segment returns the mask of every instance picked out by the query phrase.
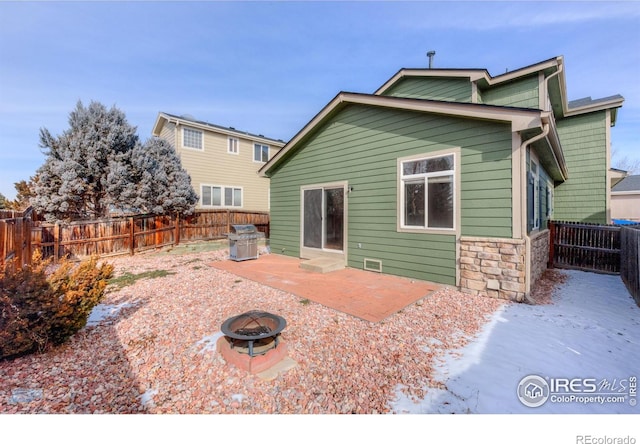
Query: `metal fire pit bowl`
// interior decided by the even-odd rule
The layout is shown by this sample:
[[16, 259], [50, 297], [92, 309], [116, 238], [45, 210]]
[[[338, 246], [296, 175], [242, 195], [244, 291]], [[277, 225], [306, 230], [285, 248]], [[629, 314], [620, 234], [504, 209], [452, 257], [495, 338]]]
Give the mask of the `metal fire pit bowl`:
[[254, 356], [253, 342], [273, 338], [277, 347], [280, 333], [286, 326], [286, 320], [280, 316], [266, 312], [260, 311], [250, 311], [225, 320], [220, 329], [224, 335], [232, 339], [231, 343], [234, 347], [235, 341], [246, 341], [248, 348], [249, 356]]

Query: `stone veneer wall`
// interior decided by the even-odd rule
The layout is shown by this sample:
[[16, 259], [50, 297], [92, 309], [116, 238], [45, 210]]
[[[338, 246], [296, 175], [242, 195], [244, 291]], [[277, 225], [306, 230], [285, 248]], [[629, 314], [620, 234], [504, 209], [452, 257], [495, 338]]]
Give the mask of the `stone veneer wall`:
[[524, 240], [516, 239], [461, 237], [460, 242], [460, 285], [461, 291], [470, 294], [500, 298], [519, 302], [524, 300], [526, 288], [525, 282], [526, 276], [525, 264], [526, 248]]
[[531, 289], [547, 268], [549, 258], [550, 238], [549, 230], [545, 229], [538, 233], [531, 236], [531, 267], [530, 269]]

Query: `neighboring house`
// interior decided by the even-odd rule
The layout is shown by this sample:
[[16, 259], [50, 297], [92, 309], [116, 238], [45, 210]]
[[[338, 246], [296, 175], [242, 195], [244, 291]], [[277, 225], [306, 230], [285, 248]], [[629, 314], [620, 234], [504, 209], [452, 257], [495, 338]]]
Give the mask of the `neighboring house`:
[[548, 219], [605, 222], [609, 220], [610, 132], [624, 98], [618, 95], [598, 100], [567, 101], [563, 57], [557, 57], [494, 77], [483, 69], [401, 69], [373, 94], [339, 92], [259, 173], [271, 178], [271, 251], [304, 258], [331, 257], [349, 267], [365, 269], [459, 286], [462, 291], [521, 301], [528, 295], [534, 282], [546, 268], [549, 237], [546, 228]]
[[613, 187], [611, 193], [611, 213], [613, 219], [630, 220], [640, 222], [640, 175], [629, 175], [624, 178]]
[[269, 211], [269, 179], [257, 175], [258, 170], [284, 146], [283, 141], [249, 133], [196, 120], [190, 117], [173, 115], [160, 112], [152, 131], [152, 135], [161, 137], [173, 144], [181, 160], [182, 165], [191, 177], [192, 185], [199, 197], [198, 209], [217, 209], [226, 208], [250, 211]]
[[615, 168], [610, 168], [611, 187], [613, 188], [614, 186], [628, 175], [628, 171]]

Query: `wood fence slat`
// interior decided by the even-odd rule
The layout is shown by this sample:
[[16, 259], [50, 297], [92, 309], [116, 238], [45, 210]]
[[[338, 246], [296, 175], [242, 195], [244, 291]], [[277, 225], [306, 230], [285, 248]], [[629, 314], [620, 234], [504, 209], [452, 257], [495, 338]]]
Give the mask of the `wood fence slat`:
[[551, 266], [562, 268], [569, 268], [615, 274], [620, 273], [621, 261], [621, 255], [620, 226], [591, 224], [559, 221], [549, 221], [550, 241], [550, 254], [549, 261]]
[[225, 239], [232, 223], [253, 224], [268, 237], [269, 233], [269, 214], [263, 212], [225, 210], [199, 210], [190, 216], [182, 218], [168, 215], [149, 215], [129, 216], [110, 219], [51, 224], [43, 222], [34, 222], [30, 212], [26, 218], [0, 220], [0, 264], [17, 257], [23, 262], [30, 262], [33, 251], [40, 250], [45, 258], [53, 256], [56, 260], [66, 255], [77, 258], [93, 255], [135, 254], [137, 252], [190, 241]]
[[621, 277], [625, 285], [638, 306], [640, 306], [640, 226], [628, 227], [624, 226], [621, 231], [621, 253], [624, 259], [621, 265]]

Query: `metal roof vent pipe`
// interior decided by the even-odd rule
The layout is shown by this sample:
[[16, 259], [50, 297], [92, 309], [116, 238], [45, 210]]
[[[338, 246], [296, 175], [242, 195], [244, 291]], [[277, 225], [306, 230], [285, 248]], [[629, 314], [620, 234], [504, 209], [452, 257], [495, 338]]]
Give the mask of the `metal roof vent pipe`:
[[436, 52], [432, 50], [427, 52], [427, 56], [429, 59], [429, 69], [431, 69], [433, 64], [433, 57], [435, 56]]

